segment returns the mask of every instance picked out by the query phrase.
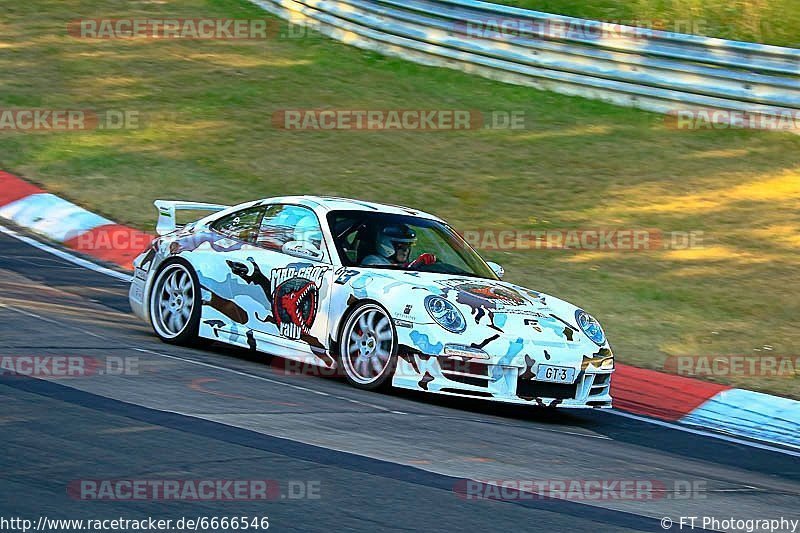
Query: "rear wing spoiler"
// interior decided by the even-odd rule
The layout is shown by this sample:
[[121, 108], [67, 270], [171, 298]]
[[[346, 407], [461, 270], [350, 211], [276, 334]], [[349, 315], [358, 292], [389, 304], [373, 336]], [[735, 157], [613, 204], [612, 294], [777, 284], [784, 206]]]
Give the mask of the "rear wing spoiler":
[[154, 204], [159, 213], [159, 217], [156, 227], [156, 232], [160, 235], [164, 235], [173, 231], [180, 227], [176, 221], [176, 212], [180, 210], [193, 210], [217, 212], [231, 207], [226, 205], [183, 201], [156, 200]]

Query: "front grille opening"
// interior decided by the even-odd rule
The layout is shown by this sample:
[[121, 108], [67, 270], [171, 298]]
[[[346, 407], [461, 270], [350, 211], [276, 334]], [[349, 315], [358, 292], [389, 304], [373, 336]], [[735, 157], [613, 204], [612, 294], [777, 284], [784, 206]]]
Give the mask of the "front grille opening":
[[577, 383], [573, 384], [562, 384], [518, 379], [517, 384], [517, 396], [524, 399], [541, 398], [568, 399], [574, 399], [577, 392]]
[[610, 386], [610, 374], [597, 374], [586, 376], [589, 377], [593, 377], [593, 383], [590, 388], [589, 393], [591, 395], [596, 395], [607, 394]]
[[450, 380], [463, 384], [482, 387], [488, 387], [489, 381], [489, 365], [452, 358], [439, 358], [438, 362], [443, 375]]
[[469, 396], [485, 398], [490, 398], [494, 396], [490, 393], [482, 391], [469, 391], [451, 388], [443, 388], [439, 390], [442, 392], [451, 393]]
[[458, 372], [478, 376], [483, 376], [488, 378], [489, 374], [488, 364], [477, 363], [470, 361], [463, 361], [458, 359], [446, 358], [439, 358], [438, 360], [440, 368], [444, 372]]
[[469, 385], [484, 387], [488, 387], [488, 379], [470, 376], [465, 376], [457, 374], [452, 374], [447, 372], [443, 372], [443, 375], [447, 378], [452, 381]]
[[594, 377], [593, 387], [597, 387], [602, 386], [608, 384], [608, 383], [610, 379], [610, 374], [595, 374]]

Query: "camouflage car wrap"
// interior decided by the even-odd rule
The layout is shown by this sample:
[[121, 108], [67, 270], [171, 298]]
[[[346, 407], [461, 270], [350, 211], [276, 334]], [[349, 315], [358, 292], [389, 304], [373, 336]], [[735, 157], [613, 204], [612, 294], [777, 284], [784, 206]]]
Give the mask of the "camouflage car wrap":
[[[326, 212], [337, 209], [380, 209], [436, 218], [416, 210], [347, 200], [312, 197], [284, 197], [251, 202], [223, 210], [161, 236], [136, 259], [129, 300], [136, 315], [150, 322], [147, 304], [155, 275], [165, 263], [179, 261], [196, 273], [201, 295], [199, 336], [328, 369], [336, 369], [339, 338], [346, 315], [361, 302], [377, 303], [390, 318], [396, 337], [396, 363], [390, 384], [399, 388], [536, 406], [605, 408], [611, 406], [610, 383], [614, 360], [607, 339], [598, 344], [584, 332], [576, 317], [584, 311], [560, 299], [501, 280], [396, 269], [343, 266], [333, 245], [330, 229], [326, 227]], [[313, 211], [320, 223], [324, 242], [319, 256], [307, 257], [302, 250], [275, 251], [214, 231], [214, 221], [251, 207], [287, 204], [301, 206]], [[433, 319], [425, 304], [432, 295], [446, 300], [465, 318], [463, 331], [450, 331]]]

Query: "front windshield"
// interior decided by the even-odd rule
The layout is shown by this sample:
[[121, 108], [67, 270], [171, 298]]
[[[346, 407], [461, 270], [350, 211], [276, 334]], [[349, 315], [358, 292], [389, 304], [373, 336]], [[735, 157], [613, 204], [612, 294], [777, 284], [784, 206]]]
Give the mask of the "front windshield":
[[489, 279], [497, 279], [496, 275], [480, 256], [452, 229], [438, 221], [413, 216], [363, 211], [333, 211], [328, 214], [328, 220], [337, 250], [344, 266], [382, 268], [471, 276]]

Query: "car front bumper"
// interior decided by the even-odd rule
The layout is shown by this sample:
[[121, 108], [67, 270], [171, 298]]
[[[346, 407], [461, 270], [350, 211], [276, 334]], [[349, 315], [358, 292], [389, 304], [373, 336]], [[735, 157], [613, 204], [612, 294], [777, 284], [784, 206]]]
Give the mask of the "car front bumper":
[[521, 368], [514, 366], [504, 366], [475, 361], [464, 362], [459, 358], [429, 356], [416, 354], [399, 356], [392, 383], [395, 387], [426, 392], [536, 406], [583, 408], [612, 408], [610, 388], [612, 370], [579, 372], [573, 384], [558, 384], [528, 379]]

